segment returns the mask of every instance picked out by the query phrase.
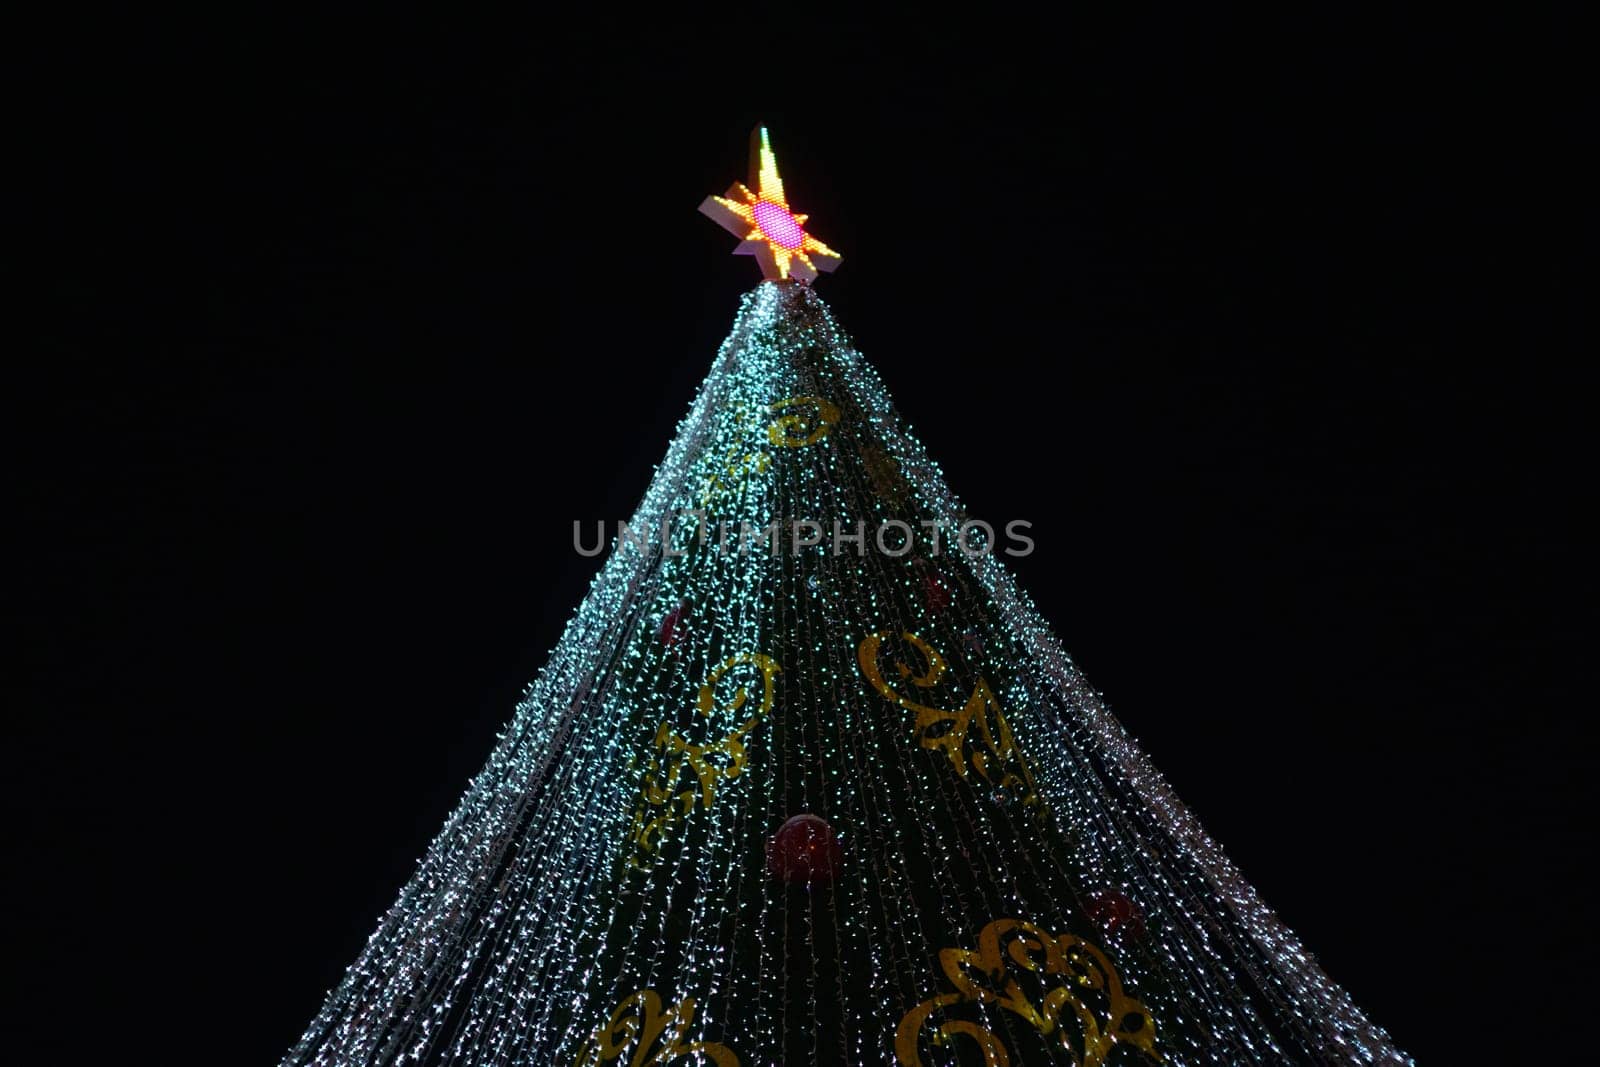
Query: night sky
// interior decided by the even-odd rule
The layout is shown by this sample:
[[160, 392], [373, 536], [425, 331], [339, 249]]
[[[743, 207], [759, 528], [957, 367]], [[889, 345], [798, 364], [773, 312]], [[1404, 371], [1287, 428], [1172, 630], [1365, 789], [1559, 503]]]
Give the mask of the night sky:
[[975, 517], [1032, 520], [1038, 550], [1014, 566], [1066, 648], [1245, 875], [1368, 1014], [1425, 1063], [1485, 1062], [1571, 1034], [1593, 835], [1578, 781], [1590, 777], [1586, 555], [1593, 352], [1577, 360], [1580, 195], [1576, 67], [1548, 46], [1563, 26], [1149, 18], [1119, 26], [918, 20], [845, 28], [798, 7], [760, 25], [728, 6], [662, 26], [422, 25], [395, 14], [352, 26], [231, 23], [69, 26], [32, 48], [21, 170], [40, 184], [21, 205], [49, 240], [23, 259], [29, 320], [7, 361], [12, 553], [7, 610], [24, 654], [10, 711], [12, 878], [27, 881], [29, 1020], [68, 1063], [95, 1044], [158, 1049], [160, 1062], [275, 1063], [391, 903], [581, 599], [598, 564], [572, 552], [571, 523], [628, 516], [758, 271], [695, 206], [745, 173], [749, 128], [768, 123], [791, 200], [845, 262], [817, 285]]

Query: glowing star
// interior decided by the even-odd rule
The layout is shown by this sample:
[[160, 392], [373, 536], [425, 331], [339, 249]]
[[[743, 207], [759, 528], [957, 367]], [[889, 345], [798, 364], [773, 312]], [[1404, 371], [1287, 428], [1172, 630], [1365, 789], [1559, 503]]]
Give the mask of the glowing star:
[[752, 135], [751, 184], [756, 185], [756, 193], [742, 183], [733, 183], [725, 197], [708, 196], [698, 210], [742, 239], [734, 254], [756, 255], [766, 280], [794, 279], [806, 283], [816, 280], [819, 271], [832, 272], [841, 262], [841, 256], [804, 231], [807, 215], [793, 213], [789, 208], [766, 128], [758, 126]]

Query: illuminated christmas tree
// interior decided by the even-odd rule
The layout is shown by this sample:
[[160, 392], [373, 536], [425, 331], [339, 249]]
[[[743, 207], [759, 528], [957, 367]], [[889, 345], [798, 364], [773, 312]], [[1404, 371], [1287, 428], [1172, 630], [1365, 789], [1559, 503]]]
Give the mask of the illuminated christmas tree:
[[621, 528], [591, 589], [488, 760], [363, 951], [284, 1062], [288, 1064], [719, 1064], [1165, 1064], [1408, 1063], [1262, 904], [1086, 684], [1002, 561], [1029, 548], [1024, 528], [995, 529], [968, 516], [809, 283], [840, 261], [790, 209], [765, 130], [757, 130], [750, 182], [702, 205], [763, 268], [635, 515]]

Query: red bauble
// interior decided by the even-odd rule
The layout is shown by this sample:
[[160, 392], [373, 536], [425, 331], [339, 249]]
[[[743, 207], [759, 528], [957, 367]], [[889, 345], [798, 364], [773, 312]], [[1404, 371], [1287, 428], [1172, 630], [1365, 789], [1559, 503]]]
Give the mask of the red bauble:
[[687, 605], [681, 605], [673, 611], [665, 616], [658, 631], [658, 637], [662, 644], [670, 648], [683, 640], [686, 635], [686, 626], [684, 618], [687, 610]]
[[809, 885], [830, 883], [838, 875], [842, 861], [842, 851], [832, 828], [826, 821], [812, 814], [803, 814], [792, 817], [783, 824], [768, 844], [767, 853], [768, 868], [773, 877], [788, 883]]
[[1144, 919], [1141, 911], [1127, 896], [1118, 890], [1108, 889], [1093, 896], [1089, 901], [1088, 910], [1090, 917], [1110, 934], [1126, 933], [1141, 937], [1144, 932]]
[[949, 607], [951, 600], [951, 595], [948, 589], [936, 575], [930, 572], [924, 574], [922, 581], [924, 598], [925, 603], [929, 611], [939, 614]]

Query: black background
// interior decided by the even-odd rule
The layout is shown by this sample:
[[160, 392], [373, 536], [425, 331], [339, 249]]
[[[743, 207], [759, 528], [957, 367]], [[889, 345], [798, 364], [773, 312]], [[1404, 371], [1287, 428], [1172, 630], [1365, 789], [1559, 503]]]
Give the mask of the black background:
[[30, 1021], [69, 1061], [99, 1041], [186, 1061], [271, 1062], [292, 1042], [387, 907], [583, 595], [596, 564], [571, 551], [571, 521], [627, 517], [757, 273], [694, 206], [745, 173], [749, 127], [769, 123], [792, 201], [845, 263], [818, 285], [975, 516], [1033, 520], [1039, 549], [1015, 568], [1069, 651], [1244, 873], [1368, 1013], [1425, 1062], [1488, 1062], [1570, 1022], [1589, 895], [1577, 879], [1592, 845], [1577, 782], [1590, 766], [1577, 680], [1588, 653], [1578, 511], [1592, 491], [1583, 434], [1595, 383], [1575, 344], [1587, 190], [1576, 172], [1578, 68], [1551, 45], [1576, 31], [1554, 23], [1145, 16], [1116, 27], [969, 12], [844, 26], [811, 11], [724, 7], [650, 27], [619, 16], [584, 26], [409, 23], [393, 10], [363, 23], [80, 23], [24, 43], [26, 148], [12, 167], [39, 182], [19, 206], [48, 236], [22, 263], [40, 320], [7, 361], [12, 516], [27, 542], [9, 561], [24, 670], [11, 709], [13, 876], [33, 891], [11, 920], [29, 940]]

